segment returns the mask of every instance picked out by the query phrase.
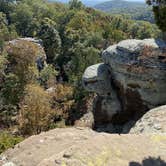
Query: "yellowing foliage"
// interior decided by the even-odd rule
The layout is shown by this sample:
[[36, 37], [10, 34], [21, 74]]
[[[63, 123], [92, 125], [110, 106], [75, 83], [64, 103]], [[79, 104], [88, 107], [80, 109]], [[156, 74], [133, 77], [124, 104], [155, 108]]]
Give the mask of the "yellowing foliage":
[[33, 43], [29, 41], [21, 40], [15, 40], [17, 41], [9, 42], [9, 43], [6, 47], [6, 48], [8, 55], [9, 66], [9, 70], [15, 74], [19, 77], [20, 81], [25, 82], [30, 81], [30, 82], [32, 81], [35, 76], [35, 79], [37, 74], [38, 76], [38, 73], [35, 61], [36, 61], [37, 57], [39, 54], [39, 50], [38, 45]]
[[60, 84], [56, 84], [54, 88], [55, 88], [54, 93], [53, 91], [50, 95], [52, 96], [53, 102], [53, 107], [56, 111], [57, 118], [58, 116], [62, 119], [67, 119], [68, 117], [69, 112], [72, 107], [74, 103], [73, 96], [74, 91], [73, 87], [69, 86], [70, 85]]
[[50, 104], [51, 98], [48, 93], [44, 91], [41, 87], [35, 84], [28, 84], [26, 87], [25, 94], [24, 98], [20, 105], [19, 118], [19, 123], [20, 129], [23, 134], [30, 134], [28, 135], [34, 134], [38, 134], [42, 131], [46, 131], [48, 129], [51, 122], [54, 116], [54, 113], [51, 107], [51, 102]]

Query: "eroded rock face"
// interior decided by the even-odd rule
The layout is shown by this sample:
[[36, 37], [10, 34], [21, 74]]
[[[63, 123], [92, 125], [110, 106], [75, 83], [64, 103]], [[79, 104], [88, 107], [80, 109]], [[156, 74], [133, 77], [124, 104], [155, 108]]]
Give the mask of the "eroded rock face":
[[[93, 77], [92, 71], [90, 66], [85, 72], [83, 79], [83, 84], [85, 80], [85, 75], [89, 75], [88, 80], [92, 80], [89, 85], [85, 85], [85, 89], [95, 92], [100, 96], [102, 96], [100, 92], [104, 90], [104, 94], [108, 94], [108, 92], [114, 94], [118, 100], [122, 108], [120, 112], [114, 116], [113, 121], [123, 123], [127, 121], [132, 118], [137, 119], [141, 117], [144, 113], [150, 109], [166, 103], [166, 43], [161, 40], [148, 39], [142, 40], [125, 40], [115, 45], [111, 46], [104, 51], [102, 55], [103, 60], [105, 65], [109, 71], [104, 72], [104, 79], [102, 85], [107, 86], [107, 88], [100, 88], [100, 83], [96, 84], [95, 80], [100, 80], [103, 76], [102, 77], [103, 72], [101, 71], [99, 76], [97, 75]], [[101, 105], [99, 113], [103, 111], [102, 107]], [[117, 112], [114, 110], [109, 108], [109, 111]], [[102, 102], [99, 103], [97, 107], [99, 108]], [[112, 99], [111, 99], [106, 102], [111, 103]]]
[[83, 85], [85, 88], [87, 90], [91, 92], [96, 92], [99, 96], [95, 98], [94, 105], [94, 117], [95, 123], [99, 122], [100, 123], [109, 122], [115, 114], [121, 111], [121, 108], [120, 103], [117, 97], [116, 93], [112, 87], [111, 82], [111, 75], [109, 70], [109, 66], [101, 63], [102, 64], [98, 64], [88, 67], [85, 72], [83, 76]]

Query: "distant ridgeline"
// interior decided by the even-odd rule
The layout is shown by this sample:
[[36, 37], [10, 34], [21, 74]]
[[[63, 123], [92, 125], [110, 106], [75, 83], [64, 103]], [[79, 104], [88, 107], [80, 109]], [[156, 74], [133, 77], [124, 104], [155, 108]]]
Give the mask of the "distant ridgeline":
[[[104, 1], [100, 0], [81, 0], [84, 5], [92, 7]], [[70, 1], [68, 0], [47, 0], [50, 2], [56, 2], [67, 3]]]
[[132, 2], [121, 0], [111, 0], [113, 1], [109, 1], [101, 3], [100, 3], [94, 6], [94, 8], [99, 9], [99, 10], [113, 14], [124, 14], [129, 16], [133, 19], [138, 20], [150, 21], [148, 22], [154, 23], [154, 17], [150, 7], [148, 7], [145, 3], [141, 2]]

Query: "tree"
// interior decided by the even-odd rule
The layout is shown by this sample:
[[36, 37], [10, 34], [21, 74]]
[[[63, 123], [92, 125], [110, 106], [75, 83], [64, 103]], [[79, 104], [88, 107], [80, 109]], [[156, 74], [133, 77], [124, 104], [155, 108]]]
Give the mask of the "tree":
[[8, 22], [8, 21], [6, 16], [7, 15], [2, 12], [0, 12], [0, 50], [1, 52], [5, 41], [7, 41], [17, 37], [17, 34], [14, 26], [13, 25], [9, 25]]
[[22, 3], [18, 5], [17, 6], [14, 12], [12, 13], [11, 18], [11, 22], [16, 26], [18, 34], [22, 36], [31, 36], [33, 35], [29, 33], [31, 32], [30, 29], [32, 24], [33, 18], [33, 14], [31, 10], [30, 6], [27, 6], [29, 5], [23, 3], [22, 5]]
[[82, 75], [85, 69], [89, 66], [95, 63], [99, 63], [100, 62], [100, 58], [99, 53], [101, 52], [97, 49], [93, 47], [86, 47], [85, 43], [83, 43], [77, 42], [76, 44], [75, 42], [74, 48], [70, 50], [71, 52], [71, 59], [65, 67], [67, 75], [68, 75], [69, 81], [73, 83], [76, 87], [80, 87], [81, 85], [81, 81]]
[[79, 9], [83, 8], [83, 5], [81, 1], [79, 0], [70, 0], [69, 3], [69, 9], [72, 9], [70, 10], [75, 9]]
[[58, 32], [55, 28], [56, 25], [55, 22], [48, 18], [46, 18], [42, 21], [41, 26], [41, 27], [38, 33], [38, 37], [43, 40], [43, 44], [47, 55], [47, 60], [50, 64], [54, 64], [56, 60], [57, 57], [59, 56], [61, 48], [61, 39]]
[[14, 4], [15, 0], [0, 0], [0, 12], [1, 12], [5, 13], [9, 22], [10, 22], [10, 14], [13, 12], [15, 4], [15, 2]]
[[48, 88], [54, 85], [56, 81], [56, 77], [58, 74], [58, 73], [54, 68], [52, 65], [50, 65], [46, 66], [43, 70], [42, 69], [39, 75], [39, 81], [42, 86], [46, 88]]
[[147, 4], [150, 5], [154, 6], [153, 7], [153, 11], [155, 16], [156, 23], [163, 32], [166, 32], [166, 1], [164, 0], [147, 0]]

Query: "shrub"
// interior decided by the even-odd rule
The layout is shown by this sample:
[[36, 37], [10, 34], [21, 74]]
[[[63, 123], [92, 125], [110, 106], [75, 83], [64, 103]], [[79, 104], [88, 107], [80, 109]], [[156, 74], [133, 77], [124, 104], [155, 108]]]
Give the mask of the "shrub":
[[34, 84], [29, 84], [26, 86], [25, 95], [21, 103], [20, 102], [19, 119], [18, 117], [19, 126], [21, 133], [25, 135], [27, 134], [28, 135], [38, 134], [42, 131], [44, 131], [48, 130], [51, 123], [54, 117], [54, 113], [51, 107], [51, 99], [48, 93], [42, 88], [38, 85]]
[[5, 72], [4, 72], [6, 67], [7, 61], [6, 57], [4, 52], [1, 53], [1, 49], [0, 52], [0, 83], [1, 83], [3, 78], [5, 74]]
[[17, 121], [16, 120], [18, 111], [17, 107], [9, 104], [9, 105], [4, 104], [4, 103], [1, 97], [0, 102], [0, 128], [3, 128], [10, 127], [17, 124]]
[[39, 50], [37, 44], [32, 43], [32, 42], [20, 40], [15, 40], [17, 41], [10, 42], [6, 45], [5, 49], [8, 55], [6, 55], [7, 63], [6, 68], [4, 73], [5, 75], [3, 81], [1, 85], [2, 87], [1, 91], [3, 96], [6, 103], [6, 104], [10, 104], [17, 105], [23, 95], [24, 89], [26, 85], [26, 84], [30, 83], [35, 82], [37, 77], [38, 77], [38, 72], [37, 67], [35, 62], [37, 57], [39, 53]]
[[53, 67], [52, 65], [49, 65], [45, 67], [40, 73], [39, 78], [40, 76], [39, 80], [40, 84], [46, 88], [48, 88], [54, 85], [56, 81], [56, 77], [58, 73]]
[[6, 132], [1, 132], [0, 135], [0, 154], [9, 148], [12, 148], [13, 147], [20, 142], [23, 141], [23, 137], [17, 136], [13, 136], [13, 135]]
[[55, 86], [55, 90], [51, 93], [49, 94], [52, 96], [53, 102], [53, 107], [56, 111], [55, 122], [64, 120], [65, 119], [66, 121], [67, 117], [68, 119], [69, 113], [74, 103], [74, 99], [73, 98], [74, 94], [74, 90], [73, 87], [69, 86], [70, 85], [60, 84], [56, 84]]
[[37, 57], [40, 53], [38, 52], [40, 51], [37, 44], [35, 44], [32, 42], [22, 40], [18, 40], [16, 41], [10, 42], [6, 47], [6, 48], [8, 55], [8, 59], [9, 63], [8, 68], [8, 72], [11, 72], [16, 75], [19, 79], [20, 83], [24, 85], [36, 79], [38, 75], [38, 69], [37, 71], [36, 61]]

